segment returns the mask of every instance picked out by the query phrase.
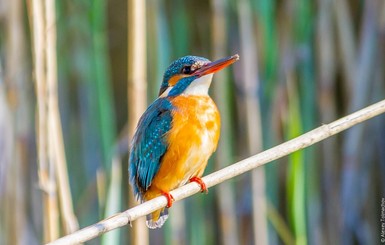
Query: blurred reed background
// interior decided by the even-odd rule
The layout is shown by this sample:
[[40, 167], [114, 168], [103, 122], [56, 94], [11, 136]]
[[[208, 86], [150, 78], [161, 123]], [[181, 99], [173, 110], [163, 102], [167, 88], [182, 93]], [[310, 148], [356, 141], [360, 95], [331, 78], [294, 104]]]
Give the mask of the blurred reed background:
[[[176, 58], [190, 54], [207, 57], [212, 60], [237, 53], [242, 57], [239, 62], [215, 76], [211, 92], [219, 107], [222, 117], [222, 133], [219, 148], [207, 169], [208, 173], [282, 142], [384, 98], [385, 90], [385, 2], [381, 0], [320, 0], [316, 1], [298, 0], [214, 0], [208, 1], [148, 0], [144, 2], [146, 10], [133, 18], [135, 0], [54, 1], [50, 0], [0, 1], [0, 244], [41, 244], [75, 230], [77, 226], [84, 227], [114, 213], [128, 208], [127, 151], [129, 134], [135, 125], [136, 115], [155, 99], [165, 68]], [[385, 195], [385, 116], [380, 116], [323, 142], [211, 189], [208, 195], [197, 195], [173, 206], [169, 220], [163, 229], [153, 231], [141, 230], [141, 235], [134, 240], [133, 228], [125, 227], [89, 242], [95, 244], [169, 244], [378, 244], [380, 237], [380, 204]], [[135, 57], [132, 39], [145, 33]]]

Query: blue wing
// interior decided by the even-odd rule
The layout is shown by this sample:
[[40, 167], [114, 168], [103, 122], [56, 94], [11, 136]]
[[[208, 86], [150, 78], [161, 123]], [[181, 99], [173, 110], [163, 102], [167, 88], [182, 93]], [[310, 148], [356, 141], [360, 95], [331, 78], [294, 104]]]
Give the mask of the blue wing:
[[172, 120], [171, 111], [173, 107], [170, 101], [164, 98], [160, 98], [152, 103], [142, 116], [139, 122], [134, 136], [132, 140], [129, 161], [129, 173], [130, 181], [133, 187], [135, 195], [142, 199], [142, 196], [151, 184], [152, 180], [158, 171], [160, 166], [161, 157], [165, 154], [168, 146], [165, 136], [170, 129]]

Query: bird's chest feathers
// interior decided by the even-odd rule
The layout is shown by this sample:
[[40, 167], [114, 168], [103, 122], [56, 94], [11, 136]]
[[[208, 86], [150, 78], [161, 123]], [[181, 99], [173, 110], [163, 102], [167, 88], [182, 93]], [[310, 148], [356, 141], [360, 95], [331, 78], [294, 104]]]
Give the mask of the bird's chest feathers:
[[207, 163], [207, 160], [216, 149], [219, 138], [220, 130], [220, 116], [216, 106], [209, 96], [183, 95], [175, 97], [171, 102], [175, 108], [172, 113], [173, 116], [172, 127], [168, 135], [170, 144], [169, 147], [169, 152], [173, 153], [175, 161], [182, 163], [185, 168], [192, 172], [196, 171], [200, 166], [204, 168]]
[[[175, 136], [182, 138], [189, 137], [198, 138], [196, 139], [190, 139], [197, 143], [205, 145], [214, 142], [219, 137], [220, 121], [219, 113], [216, 106], [209, 96], [197, 96], [189, 95], [183, 96], [184, 95], [176, 97], [171, 101], [174, 106], [173, 115], [172, 129], [175, 133]], [[180, 141], [177, 138], [176, 141]]]

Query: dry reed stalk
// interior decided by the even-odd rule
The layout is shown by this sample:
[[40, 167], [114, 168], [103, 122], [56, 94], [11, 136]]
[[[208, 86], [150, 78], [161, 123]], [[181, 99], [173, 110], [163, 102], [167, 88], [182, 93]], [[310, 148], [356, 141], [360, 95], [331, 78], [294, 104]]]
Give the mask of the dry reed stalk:
[[[129, 140], [131, 139], [138, 121], [139, 121], [140, 117], [146, 108], [147, 96], [146, 62], [146, 23], [145, 12], [146, 8], [145, 1], [139, 0], [128, 0], [128, 79], [128, 97], [128, 108], [129, 130]], [[149, 243], [148, 239], [148, 231], [145, 225], [145, 219], [143, 217], [137, 221], [131, 233], [131, 244], [138, 245], [144, 245]], [[137, 204], [131, 189], [129, 187], [129, 205], [132, 206]]]
[[44, 241], [51, 241], [55, 239], [59, 236], [59, 224], [58, 203], [56, 189], [55, 169], [53, 163], [49, 158], [48, 141], [48, 116], [47, 109], [48, 105], [46, 76], [45, 71], [46, 67], [45, 56], [46, 39], [44, 34], [46, 27], [44, 20], [44, 6], [42, 0], [33, 0], [31, 4], [32, 11], [30, 16], [32, 20], [33, 46], [33, 57], [37, 103], [37, 121], [36, 125], [37, 137], [38, 159], [39, 170], [38, 174], [39, 178], [39, 185], [43, 192]]
[[28, 106], [28, 85], [25, 62], [26, 58], [25, 39], [26, 41], [23, 14], [23, 2], [20, 0], [15, 0], [7, 3], [3, 12], [5, 19], [5, 30], [4, 34], [5, 48], [4, 70], [0, 69], [0, 133], [0, 207], [2, 207], [0, 211], [0, 243], [7, 244], [18, 244], [22, 243], [22, 239], [31, 227], [28, 224], [28, 217], [26, 214], [28, 202], [26, 186], [27, 178], [31, 165], [28, 160], [28, 145], [26, 139], [31, 128], [30, 124]]
[[72, 200], [69, 183], [67, 167], [63, 139], [58, 102], [57, 89], [57, 65], [56, 42], [56, 17], [55, 0], [45, 0], [45, 29], [44, 33], [46, 42], [46, 50], [45, 54], [46, 68], [47, 101], [48, 105], [47, 111], [48, 115], [48, 129], [47, 139], [50, 162], [55, 165], [56, 178], [59, 197], [61, 215], [63, 223], [64, 233], [67, 234], [74, 232], [78, 229], [78, 223], [75, 215], [74, 214]]
[[15, 146], [16, 143], [14, 139], [15, 130], [9, 101], [7, 100], [6, 91], [3, 81], [2, 70], [0, 66], [0, 136], [0, 207], [1, 205], [0, 214], [0, 244], [19, 244], [20, 242], [17, 230], [19, 227], [24, 228], [20, 221], [22, 220], [20, 215], [25, 215], [25, 210], [21, 209], [23, 199], [18, 197], [23, 197], [19, 193], [21, 189], [19, 188], [21, 179], [20, 178], [21, 171], [20, 170], [19, 161], [15, 161], [14, 157], [17, 150]]
[[[368, 120], [385, 112], [385, 99], [333, 122], [328, 124], [323, 125], [291, 140], [285, 142], [260, 153], [233, 164], [227, 167], [212, 173], [202, 178], [208, 188], [240, 175], [246, 172], [288, 155], [296, 151], [303, 149], [343, 131], [353, 126]], [[87, 227], [81, 230], [50, 243], [52, 245], [67, 244], [76, 244], [88, 241], [109, 231], [125, 225], [135, 220], [167, 205], [167, 200], [164, 196], [160, 196], [130, 209]], [[170, 192], [177, 202], [178, 201], [200, 192], [202, 188], [196, 183], [189, 183]]]
[[[226, 73], [226, 70], [215, 75], [213, 85], [214, 99], [221, 114], [221, 136], [215, 156], [215, 168], [219, 169], [224, 167], [231, 163], [232, 152], [231, 135], [231, 114], [227, 96], [228, 94], [228, 85]], [[225, 183], [218, 187], [217, 196], [219, 208], [219, 218], [221, 243], [226, 245], [239, 244], [239, 235], [236, 211], [236, 200], [234, 191], [232, 189], [231, 183]], [[225, 57], [227, 54], [226, 50], [227, 42], [226, 13], [227, 1], [217, 0], [211, 0], [211, 8], [213, 12], [212, 17], [212, 46], [213, 53], [212, 57], [215, 58]]]
[[[242, 71], [243, 91], [245, 91], [245, 98], [243, 98], [243, 106], [245, 109], [247, 140], [246, 144], [248, 148], [248, 155], [254, 154], [262, 150], [262, 139], [260, 109], [257, 93], [259, 87], [257, 50], [256, 39], [253, 35], [253, 25], [251, 11], [251, 6], [245, 1], [238, 1], [238, 16], [243, 18], [239, 18], [240, 32], [240, 55], [242, 58]], [[268, 244], [267, 218], [265, 186], [265, 173], [264, 168], [259, 168], [251, 171], [251, 181], [253, 216], [253, 231], [255, 244]]]

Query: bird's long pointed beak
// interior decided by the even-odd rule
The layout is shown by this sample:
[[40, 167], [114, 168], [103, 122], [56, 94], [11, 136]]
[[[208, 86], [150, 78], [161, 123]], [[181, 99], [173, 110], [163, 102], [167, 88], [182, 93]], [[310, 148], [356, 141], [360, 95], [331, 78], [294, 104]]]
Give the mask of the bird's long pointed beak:
[[239, 60], [239, 56], [240, 55], [236, 54], [232, 56], [230, 56], [222, 59], [216, 60], [218, 61], [211, 62], [203, 66], [194, 73], [193, 75], [200, 76], [198, 77], [203, 76], [209, 74], [214, 73], [234, 63]]

